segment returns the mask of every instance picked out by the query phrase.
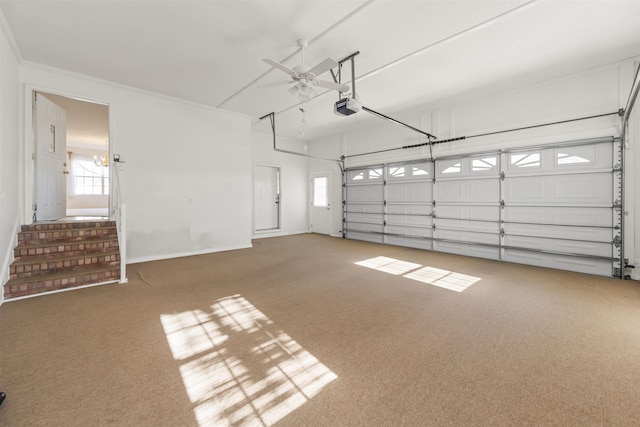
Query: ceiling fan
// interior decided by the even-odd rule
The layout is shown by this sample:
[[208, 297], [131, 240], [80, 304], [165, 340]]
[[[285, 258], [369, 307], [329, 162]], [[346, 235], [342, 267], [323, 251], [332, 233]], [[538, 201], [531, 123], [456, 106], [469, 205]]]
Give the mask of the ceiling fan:
[[295, 66], [291, 69], [280, 63], [268, 58], [264, 58], [263, 61], [288, 74], [293, 79], [285, 83], [297, 83], [289, 89], [289, 93], [295, 96], [302, 102], [308, 101], [316, 95], [316, 91], [312, 87], [317, 86], [342, 92], [349, 91], [349, 86], [344, 84], [337, 83], [330, 81], [318, 79], [316, 77], [339, 65], [335, 60], [328, 58], [313, 67], [309, 67], [304, 64], [304, 57], [305, 49], [308, 45], [307, 40], [301, 39], [297, 42], [301, 48], [302, 60], [300, 65]]

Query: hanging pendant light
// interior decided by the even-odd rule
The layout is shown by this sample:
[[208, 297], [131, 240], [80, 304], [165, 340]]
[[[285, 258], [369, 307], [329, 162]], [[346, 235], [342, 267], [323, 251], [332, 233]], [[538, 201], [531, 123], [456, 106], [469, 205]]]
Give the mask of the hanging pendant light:
[[108, 151], [108, 139], [105, 143], [106, 147], [105, 148], [105, 155], [99, 157], [96, 155], [93, 156], [94, 162], [96, 166], [100, 166], [107, 167], [109, 166]]

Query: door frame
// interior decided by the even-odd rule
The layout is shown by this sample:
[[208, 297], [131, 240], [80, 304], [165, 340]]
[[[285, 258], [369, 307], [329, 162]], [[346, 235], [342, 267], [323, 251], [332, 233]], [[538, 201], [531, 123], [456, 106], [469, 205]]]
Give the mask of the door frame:
[[313, 202], [314, 193], [313, 182], [314, 178], [325, 176], [328, 178], [327, 187], [327, 196], [329, 223], [329, 229], [327, 235], [332, 236], [333, 224], [333, 201], [332, 197], [333, 193], [333, 175], [331, 171], [323, 171], [321, 172], [314, 172], [310, 174], [308, 188], [308, 198], [309, 214], [308, 223], [310, 232], [313, 232], [312, 225], [314, 207]]
[[[34, 157], [35, 151], [35, 125], [32, 104], [34, 93], [43, 92], [91, 103], [98, 103], [108, 106], [108, 132], [109, 136], [108, 151], [109, 159], [112, 159], [113, 145], [112, 139], [113, 131], [113, 105], [111, 101], [94, 97], [89, 97], [75, 93], [27, 83], [24, 87], [22, 102], [24, 121], [23, 125], [24, 139], [23, 149], [20, 153], [19, 163], [22, 169], [20, 173], [21, 181], [19, 185], [19, 205], [21, 209], [20, 215], [22, 224], [33, 224], [33, 217], [35, 198], [35, 161]], [[110, 172], [109, 183], [108, 211], [111, 215], [113, 179]]]
[[[252, 221], [252, 230], [253, 234], [258, 234], [281, 231], [282, 227], [282, 214], [281, 216], [282, 208], [282, 165], [263, 163], [254, 163], [252, 170]], [[256, 191], [255, 187], [256, 169], [258, 167], [268, 167], [277, 169], [278, 206], [277, 209], [277, 228], [263, 229], [257, 230], [256, 227], [255, 216], [256, 212], [255, 199]]]

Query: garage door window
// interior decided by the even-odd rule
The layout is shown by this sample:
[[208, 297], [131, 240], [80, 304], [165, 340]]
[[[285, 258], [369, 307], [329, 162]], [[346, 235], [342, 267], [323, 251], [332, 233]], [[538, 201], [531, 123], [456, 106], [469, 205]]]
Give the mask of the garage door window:
[[472, 171], [475, 172], [485, 171], [489, 171], [497, 169], [497, 159], [494, 155], [494, 157], [490, 157], [475, 159], [472, 160]]
[[533, 153], [528, 153], [510, 154], [510, 164], [518, 168], [541, 167], [541, 157], [539, 152], [535, 152]]
[[596, 155], [594, 146], [589, 146], [585, 147], [569, 147], [558, 150], [556, 150], [556, 164], [560, 166], [563, 165], [571, 165], [593, 163], [595, 160]]

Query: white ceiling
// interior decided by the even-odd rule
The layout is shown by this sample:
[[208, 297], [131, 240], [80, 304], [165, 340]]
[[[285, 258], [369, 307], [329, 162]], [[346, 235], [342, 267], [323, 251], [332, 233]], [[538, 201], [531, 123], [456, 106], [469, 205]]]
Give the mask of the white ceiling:
[[[503, 0], [430, 0], [420, 1], [398, 0], [242, 0], [122, 1], [0, 0], [0, 6], [23, 59], [245, 114], [257, 118], [276, 111], [278, 134], [298, 137], [302, 117], [286, 86], [261, 88], [271, 83], [288, 80], [286, 75], [261, 61], [265, 56], [292, 66], [300, 62], [297, 38], [310, 40], [305, 62], [311, 66], [328, 57], [338, 60], [356, 52], [356, 90], [363, 105], [388, 115], [418, 104], [442, 105], [573, 73], [640, 55], [640, 0]], [[332, 111], [337, 92], [323, 92], [306, 105], [305, 139], [319, 138], [379, 119], [360, 113], [347, 118], [335, 116]], [[342, 82], [350, 83], [350, 69], [346, 66], [347, 78]], [[269, 130], [266, 122], [256, 128]]]

